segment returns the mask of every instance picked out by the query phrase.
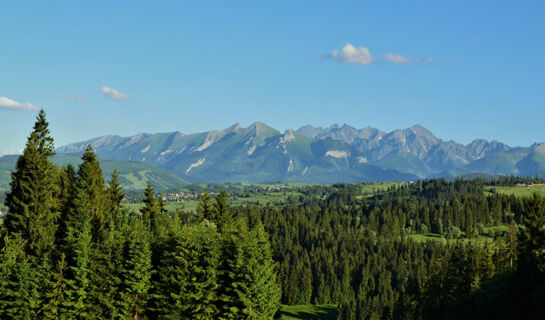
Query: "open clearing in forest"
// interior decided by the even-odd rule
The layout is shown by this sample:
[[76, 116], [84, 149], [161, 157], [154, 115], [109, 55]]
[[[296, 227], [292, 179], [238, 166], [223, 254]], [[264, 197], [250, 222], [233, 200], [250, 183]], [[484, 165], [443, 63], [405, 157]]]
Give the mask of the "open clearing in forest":
[[543, 197], [545, 196], [545, 184], [535, 184], [537, 185], [521, 186], [487, 186], [483, 189], [485, 189], [485, 194], [502, 193], [502, 194], [513, 195], [517, 197], [529, 197], [533, 195], [533, 193], [537, 193]]
[[[252, 186], [251, 184], [245, 185], [240, 185], [241, 191], [238, 193], [230, 194], [230, 204], [234, 206], [250, 204], [251, 205], [286, 204], [299, 204], [299, 197], [304, 195], [297, 190], [298, 187], [310, 186], [313, 184], [293, 183], [286, 183], [282, 184], [258, 184], [254, 186], [264, 189], [270, 188], [270, 190], [264, 191], [249, 191], [243, 192], [242, 188]], [[403, 184], [402, 182], [375, 182], [363, 184], [360, 194], [355, 197], [360, 199], [382, 193], [391, 187]], [[167, 201], [166, 207], [169, 212], [174, 212], [177, 207], [186, 212], [196, 212], [198, 201], [197, 199], [186, 199], [182, 202], [173, 202]], [[132, 211], [137, 211], [143, 207], [143, 203], [124, 203], [124, 205]], [[278, 190], [273, 190], [281, 185], [286, 189]], [[187, 192], [190, 190], [184, 189], [180, 190]], [[206, 185], [202, 185], [204, 189]]]
[[280, 309], [281, 313], [281, 320], [333, 320], [337, 319], [337, 309], [335, 305], [298, 305], [290, 306], [282, 305]]

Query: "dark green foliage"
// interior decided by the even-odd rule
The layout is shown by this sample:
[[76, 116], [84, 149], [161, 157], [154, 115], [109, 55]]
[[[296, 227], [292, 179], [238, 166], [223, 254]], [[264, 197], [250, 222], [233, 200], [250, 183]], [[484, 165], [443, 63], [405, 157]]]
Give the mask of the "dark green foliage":
[[[273, 319], [281, 301], [287, 304], [337, 304], [339, 319], [460, 319], [540, 318], [545, 312], [542, 301], [545, 296], [545, 201], [537, 195], [530, 199], [483, 192], [484, 180], [426, 180], [365, 194], [361, 194], [362, 184], [337, 184], [329, 186], [305, 186], [298, 189], [300, 197], [286, 194], [288, 201], [264, 206], [232, 206], [222, 186], [214, 186], [214, 192], [220, 190], [212, 199], [207, 191], [201, 195], [197, 214], [176, 210], [173, 215], [166, 210], [165, 197], [148, 185], [145, 193], [144, 206], [139, 213], [130, 212], [121, 204], [125, 194], [115, 171], [108, 186], [104, 182], [101, 166], [92, 149], [88, 147], [77, 170], [71, 165], [57, 171], [48, 160], [54, 151], [42, 111], [13, 174], [12, 188], [6, 198], [8, 214], [0, 229], [0, 319]], [[416, 241], [424, 237], [436, 237], [439, 241]], [[508, 182], [519, 181], [513, 178], [504, 178]]]
[[118, 173], [116, 169], [114, 169], [109, 183], [107, 189], [107, 197], [108, 205], [106, 211], [110, 213], [114, 212], [121, 207], [121, 203], [125, 197], [125, 193], [122, 189]]
[[78, 228], [74, 227], [69, 228], [66, 240], [67, 245], [65, 251], [68, 257], [68, 271], [66, 307], [63, 317], [67, 319], [85, 319], [91, 316], [91, 298], [89, 293], [90, 279], [91, 249], [91, 226], [89, 218], [81, 222]]
[[42, 276], [36, 268], [31, 259], [24, 251], [24, 240], [17, 235], [12, 238], [5, 239], [0, 262], [0, 317], [3, 319], [26, 319], [37, 318], [43, 301], [42, 290], [40, 280], [43, 280]]
[[89, 145], [84, 153], [82, 157], [82, 162], [79, 167], [77, 185], [78, 192], [77, 196], [80, 207], [78, 214], [83, 215], [89, 215], [92, 232], [92, 236], [98, 239], [103, 239], [104, 235], [104, 227], [107, 220], [106, 212], [107, 206], [107, 201], [105, 189], [105, 183], [102, 174], [102, 170], [98, 161], [90, 145]]
[[15, 170], [12, 174], [11, 190], [6, 196], [5, 204], [8, 208], [8, 214], [4, 221], [9, 236], [20, 236], [24, 241], [25, 251], [40, 257], [49, 253], [53, 247], [58, 213], [55, 198], [57, 191], [56, 181], [57, 169], [48, 159], [54, 155], [53, 139], [50, 134], [44, 112], [42, 109], [37, 118], [34, 128], [29, 137], [22, 155], [18, 158]]
[[[233, 221], [226, 192], [221, 192], [211, 201], [205, 193], [201, 209], [201, 219], [194, 219], [192, 215], [178, 210], [172, 217], [167, 210], [164, 195], [156, 196], [152, 187], [148, 185], [145, 194], [144, 205], [139, 214], [131, 213], [121, 204], [125, 196], [117, 171], [113, 172], [110, 183], [106, 186], [100, 164], [90, 145], [84, 152], [77, 172], [71, 164], [58, 171], [48, 160], [53, 154], [53, 145], [42, 110], [12, 177], [12, 188], [6, 198], [8, 214], [0, 229], [0, 319], [181, 319], [271, 319], [278, 308], [280, 296], [268, 237], [257, 215]], [[238, 308], [223, 308], [228, 303]], [[228, 264], [220, 259], [230, 258]], [[223, 232], [223, 228], [236, 231]]]
[[543, 266], [544, 261], [545, 235], [545, 211], [544, 200], [535, 193], [532, 198], [525, 203], [524, 210], [523, 226], [519, 234], [518, 272], [530, 282], [536, 281]]
[[198, 215], [198, 219], [201, 220], [205, 219], [209, 221], [215, 221], [216, 219], [216, 212], [213, 207], [208, 191], [207, 191], [203, 193], [202, 193], [200, 197], [198, 206], [197, 211]]
[[169, 230], [170, 221], [170, 217], [165, 207], [164, 196], [160, 193], [157, 198], [157, 205], [151, 217], [151, 229], [153, 237], [156, 241], [162, 242], [167, 238]]
[[157, 205], [154, 190], [152, 186], [148, 184], [145, 191], [144, 196], [144, 207], [140, 208], [140, 213], [145, 225], [150, 229], [153, 217], [157, 212]]
[[159, 303], [160, 318], [167, 319], [212, 319], [218, 317], [218, 269], [221, 246], [219, 234], [215, 225], [205, 221], [197, 225], [184, 227], [179, 235], [175, 236], [170, 242], [170, 249], [166, 252], [159, 270], [160, 277], [159, 284], [162, 298]]
[[151, 262], [151, 251], [149, 241], [143, 224], [138, 220], [133, 227], [130, 237], [125, 245], [124, 252], [125, 250], [123, 268], [121, 276], [121, 282], [119, 290], [119, 298], [118, 302], [120, 315], [126, 319], [140, 319], [145, 312], [148, 298], [148, 292], [151, 286], [152, 265]]
[[64, 254], [62, 254], [60, 259], [57, 264], [57, 268], [51, 272], [51, 279], [48, 280], [48, 284], [46, 298], [47, 301], [43, 308], [43, 315], [44, 319], [61, 319], [65, 315], [65, 311], [67, 295], [67, 280], [66, 282], [67, 265]]
[[212, 212], [213, 210], [213, 214], [209, 220], [216, 223], [221, 231], [223, 227], [231, 223], [232, 217], [231, 209], [228, 203], [228, 197], [227, 193], [223, 189], [215, 196], [213, 206]]
[[220, 319], [271, 319], [279, 307], [278, 302], [280, 298], [280, 289], [277, 285], [271, 251], [262, 225], [258, 224], [249, 229], [245, 220], [239, 220], [229, 229], [224, 231], [223, 252], [220, 281]]

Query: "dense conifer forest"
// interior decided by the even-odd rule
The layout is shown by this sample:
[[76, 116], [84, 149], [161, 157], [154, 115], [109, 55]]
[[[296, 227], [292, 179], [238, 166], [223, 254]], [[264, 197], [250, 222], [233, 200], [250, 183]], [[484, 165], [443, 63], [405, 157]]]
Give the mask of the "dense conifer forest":
[[[462, 317], [472, 319], [504, 319], [539, 318], [544, 306], [539, 301], [543, 299], [543, 250], [545, 246], [545, 209], [542, 197], [520, 198], [500, 194], [484, 195], [483, 186], [489, 182], [479, 179], [469, 181], [459, 180], [451, 182], [440, 180], [420, 181], [394, 188], [380, 195], [367, 198], [357, 198], [357, 185], [308, 186], [308, 195], [317, 194], [324, 195], [319, 199], [309, 197], [299, 206], [268, 207], [261, 213], [274, 250], [274, 258], [278, 263], [278, 278], [282, 288], [282, 304], [339, 304], [339, 319], [458, 319]], [[418, 241], [416, 236], [424, 233], [437, 235], [438, 240]], [[520, 180], [508, 178], [501, 183], [516, 183]]]
[[164, 197], [148, 185], [143, 197], [144, 206], [138, 211], [131, 211], [124, 205], [125, 194], [115, 171], [108, 182], [104, 181], [100, 165], [91, 147], [87, 148], [78, 167], [70, 165], [58, 168], [49, 161], [55, 150], [45, 114], [41, 111], [16, 166], [5, 202], [8, 211], [1, 226], [0, 283], [0, 319], [272, 319], [279, 316], [279, 304], [329, 304], [337, 306], [339, 319], [534, 319], [543, 317], [545, 292], [544, 260], [545, 238], [545, 200], [536, 194], [529, 198], [484, 191], [486, 186], [500, 186], [544, 182], [539, 178], [507, 178], [445, 181], [438, 179], [395, 185], [382, 192], [362, 196], [360, 184], [309, 185], [298, 188], [302, 196], [282, 204], [232, 206], [228, 193], [219, 186], [214, 196], [203, 191], [196, 212], [167, 210]]
[[259, 218], [252, 214], [233, 218], [225, 192], [219, 194], [213, 199], [203, 199], [198, 216], [189, 222], [179, 211], [171, 215], [164, 209], [163, 198], [155, 195], [151, 186], [146, 191], [145, 206], [138, 212], [130, 212], [121, 204], [124, 194], [115, 170], [108, 184], [103, 180], [100, 165], [91, 149], [87, 148], [77, 169], [70, 165], [59, 169], [48, 160], [55, 152], [43, 110], [39, 115], [22, 155], [19, 157], [5, 204], [9, 211], [2, 226], [2, 253], [0, 257], [0, 318], [5, 319], [271, 319], [279, 306], [280, 289], [277, 284], [269, 241]]

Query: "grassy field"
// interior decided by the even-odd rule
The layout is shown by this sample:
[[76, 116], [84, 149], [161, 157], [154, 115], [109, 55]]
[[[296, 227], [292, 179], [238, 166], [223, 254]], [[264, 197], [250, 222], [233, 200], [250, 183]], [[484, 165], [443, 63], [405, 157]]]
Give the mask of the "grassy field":
[[440, 235], [439, 234], [427, 233], [425, 234], [410, 234], [409, 237], [415, 241], [418, 242], [425, 242], [429, 240], [444, 241], [446, 241], [446, 239]]
[[488, 241], [493, 241], [493, 234], [496, 233], [505, 231], [509, 230], [507, 225], [498, 225], [500, 226], [485, 227], [483, 234], [476, 237], [470, 238], [464, 238], [466, 234], [463, 234], [463, 237], [459, 239], [447, 239], [446, 237], [439, 234], [430, 233], [420, 234], [410, 234], [409, 237], [417, 242], [425, 242], [429, 240], [440, 241], [444, 243], [459, 241], [465, 241], [463, 242], [474, 241], [475, 243], [484, 244]]
[[372, 196], [378, 193], [380, 193], [387, 190], [388, 188], [393, 187], [397, 187], [403, 184], [405, 184], [405, 182], [375, 182], [371, 183], [367, 183], [362, 186], [361, 192], [362, 194], [357, 198], [361, 198], [365, 196]]
[[302, 305], [288, 306], [282, 305], [280, 311], [281, 309], [281, 320], [335, 320], [337, 317], [337, 310], [335, 305]]
[[[290, 190], [286, 190], [288, 191], [259, 193], [250, 193], [246, 196], [242, 197], [230, 197], [230, 204], [234, 206], [250, 204], [254, 205], [283, 204], [291, 201], [298, 202], [297, 198], [303, 194]], [[185, 200], [182, 202], [167, 202], [166, 207], [169, 212], [174, 212], [176, 208], [181, 209], [186, 212], [195, 212], [198, 205], [198, 200]], [[143, 203], [124, 203], [124, 205], [133, 211], [138, 211], [143, 205]]]
[[545, 185], [541, 184], [542, 185], [524, 186], [489, 186], [485, 187], [485, 193], [488, 194], [497, 193], [501, 193], [509, 195], [513, 195], [519, 197], [529, 197], [533, 195], [533, 193], [537, 193], [542, 196], [545, 196]]
[[367, 183], [363, 185], [362, 190], [363, 193], [366, 194], [372, 193], [373, 191], [377, 192], [384, 191], [391, 187], [396, 186], [396, 187], [406, 183], [402, 182], [374, 182], [372, 183]]

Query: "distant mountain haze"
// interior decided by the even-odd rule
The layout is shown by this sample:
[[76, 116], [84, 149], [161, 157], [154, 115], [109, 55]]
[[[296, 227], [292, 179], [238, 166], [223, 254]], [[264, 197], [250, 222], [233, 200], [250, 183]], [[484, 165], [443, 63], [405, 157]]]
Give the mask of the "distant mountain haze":
[[344, 181], [409, 180], [431, 177], [451, 177], [468, 174], [521, 175], [545, 175], [545, 144], [535, 144], [526, 148], [514, 148], [497, 141], [478, 139], [466, 145], [451, 141], [443, 141], [420, 125], [387, 133], [371, 127], [357, 129], [348, 125], [335, 125], [325, 128], [307, 125], [295, 130], [289, 129], [282, 133], [261, 122], [256, 122], [245, 129], [238, 123], [226, 129], [192, 134], [178, 132], [134, 135], [130, 137], [105, 136], [63, 146], [57, 149], [58, 153], [81, 153], [90, 143], [100, 158], [107, 160], [140, 162], [175, 173], [179, 177], [190, 182], [249, 182], [286, 181], [319, 183]]

